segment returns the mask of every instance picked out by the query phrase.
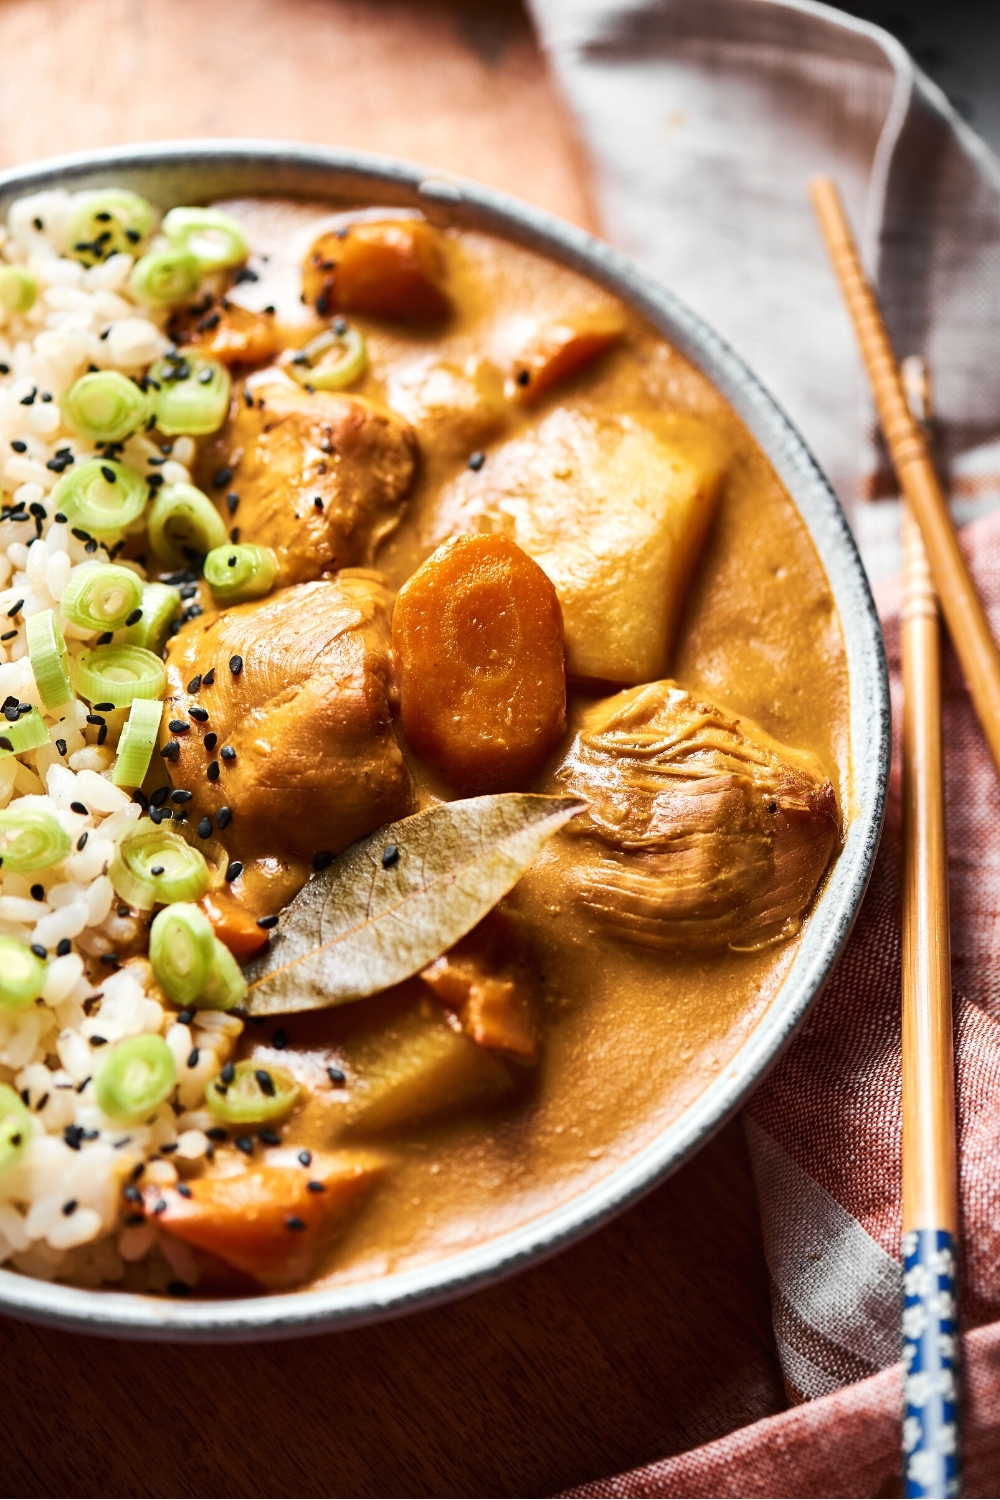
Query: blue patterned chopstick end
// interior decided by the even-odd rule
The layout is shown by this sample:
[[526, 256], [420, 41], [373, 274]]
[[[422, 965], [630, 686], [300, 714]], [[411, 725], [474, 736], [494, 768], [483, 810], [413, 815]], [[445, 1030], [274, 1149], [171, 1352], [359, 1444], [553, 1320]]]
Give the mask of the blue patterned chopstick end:
[[903, 1427], [904, 1495], [911, 1497], [948, 1497], [960, 1495], [959, 1360], [956, 1247], [952, 1233], [937, 1228], [908, 1231], [903, 1237], [904, 1273], [904, 1423]]

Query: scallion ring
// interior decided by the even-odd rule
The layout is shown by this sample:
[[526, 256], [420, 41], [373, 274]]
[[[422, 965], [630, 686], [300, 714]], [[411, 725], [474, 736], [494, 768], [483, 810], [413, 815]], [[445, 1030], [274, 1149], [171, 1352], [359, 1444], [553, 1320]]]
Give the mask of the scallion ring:
[[225, 603], [233, 603], [259, 597], [269, 592], [274, 583], [277, 571], [277, 559], [272, 549], [254, 544], [228, 544], [214, 548], [205, 558], [204, 576], [216, 599]]
[[183, 567], [226, 542], [226, 526], [220, 514], [208, 496], [191, 484], [183, 482], [165, 486], [157, 493], [148, 515], [148, 537], [153, 550], [162, 561], [173, 567]]
[[47, 869], [59, 863], [70, 854], [71, 838], [48, 805], [46, 798], [29, 794], [19, 798], [11, 805], [0, 811], [0, 857], [4, 873], [28, 873]]
[[127, 706], [137, 698], [156, 699], [161, 697], [166, 685], [166, 671], [163, 661], [147, 649], [126, 645], [110, 645], [97, 647], [80, 653], [75, 662], [75, 679], [78, 693], [89, 702], [111, 702], [116, 708]]
[[150, 252], [137, 261], [130, 276], [130, 286], [137, 300], [149, 306], [166, 307], [186, 301], [198, 290], [201, 273], [199, 263], [195, 256], [185, 249], [175, 248]]
[[288, 360], [284, 366], [300, 384], [322, 390], [340, 389], [351, 385], [364, 373], [368, 362], [367, 347], [364, 335], [356, 327], [349, 325], [341, 332], [326, 330]]
[[32, 1136], [31, 1116], [15, 1090], [6, 1084], [0, 1084], [0, 1175], [15, 1166], [22, 1156]]
[[6, 716], [0, 717], [0, 757], [5, 758], [10, 755], [17, 755], [39, 748], [49, 742], [48, 729], [41, 714], [31, 706], [27, 712], [22, 714], [15, 720], [8, 720]]
[[157, 426], [164, 435], [205, 435], [213, 433], [222, 426], [229, 412], [231, 392], [231, 377], [225, 366], [216, 361], [188, 353], [165, 356], [150, 367], [148, 378], [154, 391], [153, 400]]
[[180, 1007], [196, 1004], [205, 990], [213, 964], [215, 937], [211, 922], [198, 906], [188, 902], [176, 902], [159, 912], [151, 924], [149, 940], [149, 958], [156, 978], [169, 998]]
[[[282, 1118], [290, 1112], [301, 1094], [300, 1085], [286, 1069], [272, 1065], [262, 1068], [251, 1059], [235, 1063], [233, 1080], [228, 1083], [223, 1082], [221, 1075], [211, 1080], [206, 1089], [206, 1102], [213, 1115], [229, 1124], [257, 1124]], [[264, 1074], [268, 1082], [264, 1085], [259, 1074]]]
[[117, 1044], [104, 1061], [95, 1079], [95, 1092], [98, 1105], [105, 1115], [121, 1124], [135, 1123], [144, 1119], [170, 1096], [176, 1084], [176, 1066], [170, 1049], [160, 1036], [148, 1034], [130, 1037]]
[[131, 788], [139, 787], [145, 778], [159, 734], [163, 704], [157, 699], [134, 698], [119, 740], [116, 759], [111, 778], [115, 785]]
[[0, 936], [0, 1013], [4, 1009], [22, 1009], [34, 1003], [41, 993], [45, 978], [46, 966], [31, 950], [28, 945], [16, 938], [8, 936]]
[[62, 411], [69, 425], [78, 433], [96, 443], [118, 443], [146, 425], [152, 410], [152, 403], [148, 394], [119, 371], [91, 371], [79, 378], [61, 400]]
[[139, 606], [142, 595], [142, 585], [136, 574], [129, 569], [119, 565], [88, 562], [79, 565], [72, 570], [60, 601], [60, 610], [63, 618], [86, 630], [113, 631], [124, 626], [129, 615]]
[[34, 277], [22, 267], [10, 265], [0, 267], [0, 307], [12, 313], [22, 314], [30, 310], [37, 298], [38, 288]]
[[118, 839], [108, 870], [115, 891], [127, 904], [147, 912], [155, 905], [183, 901], [197, 901], [208, 889], [210, 881], [208, 866], [201, 854], [165, 824], [153, 825], [147, 820], [134, 824]]
[[162, 230], [172, 244], [188, 251], [195, 257], [202, 271], [217, 271], [236, 267], [246, 260], [249, 249], [246, 237], [240, 224], [231, 216], [219, 210], [182, 206], [171, 209], [163, 219]]
[[128, 627], [124, 639], [126, 644], [142, 647], [158, 655], [162, 653], [169, 635], [170, 628], [181, 609], [181, 597], [178, 587], [154, 581], [143, 583], [140, 603], [141, 617]]
[[56, 513], [62, 513], [70, 524], [98, 537], [122, 530], [141, 515], [148, 498], [148, 487], [142, 476], [129, 466], [115, 460], [95, 458], [76, 465], [61, 476], [51, 491], [51, 509]]
[[47, 709], [55, 710], [71, 701], [74, 695], [66, 643], [51, 608], [27, 617], [25, 624], [30, 663], [41, 700]]
[[99, 263], [116, 253], [136, 254], [142, 243], [148, 238], [155, 221], [155, 211], [149, 202], [136, 193], [126, 190], [100, 190], [76, 194], [73, 212], [66, 229], [67, 248], [70, 255], [88, 265]]
[[234, 956], [222, 941], [214, 938], [212, 964], [207, 983], [200, 1000], [201, 1007], [227, 1012], [243, 1000], [247, 991], [247, 984], [242, 971]]

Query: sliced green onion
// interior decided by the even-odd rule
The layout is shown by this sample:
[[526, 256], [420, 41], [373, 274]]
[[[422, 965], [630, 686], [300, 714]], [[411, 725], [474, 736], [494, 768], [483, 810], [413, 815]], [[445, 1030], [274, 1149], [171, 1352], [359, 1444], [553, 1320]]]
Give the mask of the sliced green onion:
[[154, 905], [198, 900], [208, 889], [210, 881], [208, 866], [202, 855], [181, 836], [164, 825], [153, 825], [146, 819], [133, 825], [119, 838], [107, 871], [117, 894], [130, 905], [140, 910], [150, 910]]
[[325, 331], [291, 357], [285, 367], [300, 384], [321, 390], [340, 389], [352, 384], [364, 373], [368, 363], [366, 340], [360, 330], [348, 325], [341, 333], [331, 329]]
[[157, 699], [135, 698], [132, 703], [128, 719], [122, 731], [117, 748], [117, 756], [111, 779], [115, 785], [132, 788], [140, 786], [145, 778], [158, 737], [162, 716], [162, 703]]
[[76, 381], [61, 400], [63, 414], [71, 427], [78, 433], [97, 443], [119, 442], [145, 425], [152, 411], [152, 403], [149, 396], [135, 383], [118, 371], [92, 371]]
[[32, 1135], [31, 1119], [28, 1111], [14, 1089], [5, 1084], [0, 1084], [0, 1175], [16, 1164], [23, 1154]]
[[176, 1084], [176, 1067], [172, 1053], [164, 1040], [158, 1035], [142, 1035], [128, 1038], [116, 1045], [101, 1067], [95, 1079], [95, 1092], [98, 1105], [105, 1115], [122, 1124], [134, 1123], [144, 1119], [170, 1096]]
[[219, 362], [189, 353], [169, 355], [155, 362], [147, 375], [152, 387], [157, 426], [166, 435], [206, 435], [219, 430], [228, 415], [231, 392], [231, 378], [228, 370]]
[[25, 313], [35, 304], [38, 289], [36, 281], [30, 273], [18, 266], [2, 266], [0, 270], [0, 306], [13, 313]]
[[165, 486], [157, 493], [148, 517], [148, 533], [149, 541], [156, 555], [169, 566], [183, 567], [226, 542], [226, 526], [220, 514], [208, 496], [191, 484], [183, 482]]
[[130, 278], [130, 286], [137, 300], [151, 306], [169, 306], [186, 300], [197, 290], [200, 280], [199, 261], [188, 251], [178, 247], [167, 250], [151, 252], [139, 259], [133, 268]]
[[300, 1086], [286, 1069], [272, 1065], [262, 1068], [252, 1060], [235, 1063], [233, 1081], [227, 1084], [220, 1075], [210, 1081], [206, 1089], [206, 1103], [215, 1117], [232, 1124], [254, 1124], [275, 1120], [287, 1115], [296, 1103], [301, 1092]]
[[216, 938], [214, 942], [212, 966], [207, 983], [200, 1000], [200, 1007], [224, 1011], [230, 1010], [244, 999], [247, 991], [247, 983], [238, 962], [225, 944]]
[[215, 937], [211, 922], [198, 906], [185, 902], [177, 902], [160, 911], [151, 924], [149, 942], [149, 958], [155, 976], [170, 999], [179, 1006], [187, 1006], [197, 1001], [205, 989], [213, 963]]
[[148, 487], [142, 476], [130, 467], [118, 461], [101, 458], [95, 458], [76, 465], [61, 476], [51, 491], [52, 510], [65, 516], [70, 523], [98, 537], [123, 529], [140, 516], [148, 498]]
[[116, 708], [128, 706], [136, 699], [155, 699], [161, 697], [166, 685], [166, 671], [163, 661], [147, 649], [127, 645], [111, 645], [97, 647], [83, 652], [76, 658], [75, 673], [77, 692], [89, 702], [112, 702]]
[[74, 624], [89, 630], [112, 631], [124, 626], [129, 615], [139, 606], [142, 595], [142, 585], [135, 573], [119, 565], [89, 562], [78, 565], [72, 571], [60, 601], [60, 610], [63, 617]]
[[163, 219], [162, 230], [171, 243], [190, 252], [196, 259], [202, 271], [217, 271], [238, 266], [246, 260], [249, 249], [247, 240], [240, 224], [233, 217], [219, 210], [183, 206], [171, 209]]
[[70, 853], [71, 838], [42, 798], [29, 795], [17, 799], [11, 806], [0, 811], [0, 863], [4, 872], [27, 873], [46, 869], [61, 862]]
[[102, 190], [77, 194], [75, 208], [66, 230], [67, 246], [70, 254], [89, 266], [105, 260], [115, 253], [134, 254], [153, 228], [156, 214], [151, 204], [139, 195], [126, 190]]
[[0, 936], [0, 1008], [21, 1009], [31, 1004], [40, 996], [45, 979], [46, 965], [31, 950], [28, 945], [13, 937]]
[[277, 559], [272, 549], [254, 544], [226, 544], [212, 549], [205, 558], [204, 576], [216, 598], [222, 602], [231, 603], [262, 596], [272, 588], [277, 572]]
[[32, 707], [14, 721], [8, 720], [6, 716], [0, 717], [0, 758], [20, 754], [36, 749], [49, 742], [48, 729], [41, 714]]
[[74, 695], [66, 643], [51, 608], [27, 617], [25, 624], [30, 663], [39, 693], [46, 708], [54, 710], [71, 701]]
[[140, 605], [142, 617], [128, 628], [124, 638], [126, 644], [142, 647], [158, 655], [162, 653], [169, 635], [170, 626], [180, 612], [182, 603], [179, 588], [159, 582], [148, 582], [143, 584]]

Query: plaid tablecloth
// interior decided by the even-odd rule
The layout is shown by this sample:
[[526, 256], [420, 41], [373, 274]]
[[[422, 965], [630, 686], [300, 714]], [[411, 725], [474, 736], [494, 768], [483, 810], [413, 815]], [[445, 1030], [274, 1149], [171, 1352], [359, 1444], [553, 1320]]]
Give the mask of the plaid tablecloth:
[[[941, 457], [959, 520], [975, 519], [964, 536], [973, 571], [1000, 634], [1000, 450], [1000, 166], [891, 36], [821, 5], [760, 0], [533, 0], [535, 18], [589, 149], [605, 232], [712, 323], [762, 376], [811, 444], [849, 511], [877, 591], [899, 706], [898, 502], [872, 419], [852, 335], [805, 196], [809, 177], [827, 171], [840, 182], [879, 288], [897, 352], [925, 354], [933, 368]], [[799, 1037], [751, 1102], [743, 1116], [757, 1180], [778, 1347], [793, 1408], [708, 1447], [578, 1492], [586, 1494], [871, 1495], [897, 1493], [900, 1438], [900, 1050], [899, 767], [897, 743], [887, 827], [869, 892], [846, 956]], [[1000, 1150], [1000, 788], [950, 649], [945, 660], [946, 763], [964, 1247], [962, 1303], [969, 1385], [967, 1492], [989, 1495], [1000, 1488]]]

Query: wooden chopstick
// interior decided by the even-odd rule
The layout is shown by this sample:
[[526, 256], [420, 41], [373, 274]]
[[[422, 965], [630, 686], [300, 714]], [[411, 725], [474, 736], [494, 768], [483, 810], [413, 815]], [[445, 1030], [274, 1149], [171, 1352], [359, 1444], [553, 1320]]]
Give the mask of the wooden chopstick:
[[[927, 554], [908, 504], [903, 505], [904, 564], [901, 620], [903, 688], [902, 1095], [904, 1307], [903, 1321], [906, 1379], [903, 1458], [905, 1495], [938, 1496], [958, 1494], [960, 1413], [957, 1398], [958, 1356], [955, 1264], [958, 1232], [951, 976], [941, 723], [939, 619]], [[927, 419], [926, 384], [912, 360], [906, 361], [911, 407], [924, 395], [915, 416]]]
[[838, 190], [830, 177], [818, 177], [811, 184], [812, 202], [853, 323], [871, 384], [878, 417], [902, 491], [918, 523], [939, 599], [971, 696], [996, 766], [1000, 771], [1000, 658], [986, 617], [958, 544], [956, 532], [922, 429], [908, 407], [899, 370], [875, 295], [867, 282]]

